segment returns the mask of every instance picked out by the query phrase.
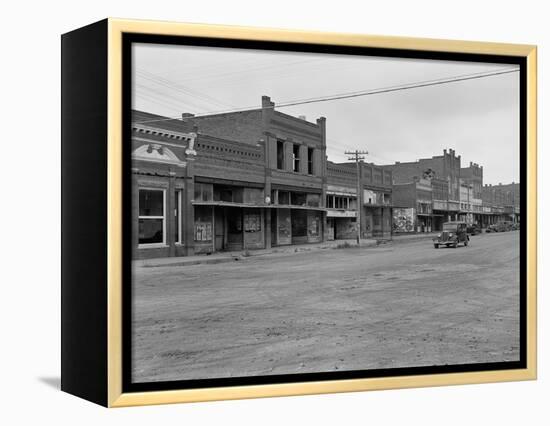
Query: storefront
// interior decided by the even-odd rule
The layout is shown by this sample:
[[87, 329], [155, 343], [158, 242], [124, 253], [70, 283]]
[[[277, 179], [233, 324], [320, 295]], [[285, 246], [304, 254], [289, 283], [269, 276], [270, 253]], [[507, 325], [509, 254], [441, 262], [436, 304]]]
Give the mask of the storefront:
[[326, 240], [332, 240], [355, 239], [357, 236], [357, 221], [356, 217], [357, 213], [354, 211], [339, 210], [327, 209], [327, 213]]
[[326, 240], [336, 240], [355, 239], [357, 236], [357, 210], [356, 190], [352, 188], [329, 185], [327, 189], [326, 200], [327, 215], [326, 216]]
[[323, 213], [325, 209], [320, 206], [320, 193], [298, 191], [290, 190], [286, 188], [276, 188], [272, 190], [271, 199], [272, 204], [271, 209], [271, 242], [272, 246], [280, 246], [294, 244], [316, 243], [323, 241]]
[[215, 183], [206, 183], [199, 180], [195, 184], [194, 215], [194, 239], [195, 253], [210, 253], [216, 251], [236, 251], [250, 249], [259, 249], [265, 247], [265, 214], [267, 206], [263, 203], [263, 189]]

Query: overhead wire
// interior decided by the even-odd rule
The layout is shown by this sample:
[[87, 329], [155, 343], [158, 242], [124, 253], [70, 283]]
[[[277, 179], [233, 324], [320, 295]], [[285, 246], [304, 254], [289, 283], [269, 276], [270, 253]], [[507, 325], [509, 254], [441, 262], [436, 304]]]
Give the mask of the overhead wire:
[[[484, 72], [450, 77], [404, 84], [360, 91], [342, 93], [320, 97], [298, 99], [278, 103], [272, 106], [252, 106], [239, 108], [231, 110], [226, 110], [212, 111], [194, 115], [197, 117], [208, 115], [223, 114], [253, 110], [282, 108], [307, 104], [325, 102], [366, 96], [387, 93], [452, 83], [464, 81], [484, 78], [518, 72], [520, 68], [514, 68], [498, 71]], [[140, 124], [151, 122], [167, 121], [176, 119], [183, 120], [181, 116], [176, 117], [167, 117], [160, 119], [155, 119], [140, 121]]]

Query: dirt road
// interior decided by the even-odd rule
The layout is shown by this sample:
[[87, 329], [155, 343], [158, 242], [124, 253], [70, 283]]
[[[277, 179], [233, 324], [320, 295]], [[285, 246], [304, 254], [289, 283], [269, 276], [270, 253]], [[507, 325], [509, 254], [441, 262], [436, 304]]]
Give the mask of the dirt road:
[[519, 360], [519, 232], [472, 236], [470, 246], [436, 250], [428, 240], [364, 249], [340, 249], [282, 255], [253, 257], [240, 262], [178, 267], [136, 268], [134, 281], [133, 344], [133, 380], [137, 382], [295, 373]]

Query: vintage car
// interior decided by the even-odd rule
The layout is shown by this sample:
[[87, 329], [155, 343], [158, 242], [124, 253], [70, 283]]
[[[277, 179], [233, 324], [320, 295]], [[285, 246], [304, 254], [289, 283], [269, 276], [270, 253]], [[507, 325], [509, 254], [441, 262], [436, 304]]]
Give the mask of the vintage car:
[[486, 233], [490, 233], [499, 232], [499, 227], [495, 224], [491, 224], [493, 225], [489, 225], [486, 230]]
[[482, 231], [478, 224], [471, 224], [467, 226], [467, 233], [471, 235], [476, 235], [481, 233]]
[[505, 229], [505, 231], [509, 231], [514, 230], [514, 223], [511, 221], [506, 221], [502, 223]]
[[496, 232], [505, 232], [511, 230], [511, 227], [505, 222], [500, 222], [489, 226], [486, 231], [487, 233]]
[[437, 237], [433, 238], [433, 244], [436, 249], [443, 245], [455, 248], [461, 243], [465, 246], [467, 246], [469, 242], [469, 236], [467, 232], [467, 222], [453, 221], [455, 222], [445, 222], [443, 225], [442, 231]]

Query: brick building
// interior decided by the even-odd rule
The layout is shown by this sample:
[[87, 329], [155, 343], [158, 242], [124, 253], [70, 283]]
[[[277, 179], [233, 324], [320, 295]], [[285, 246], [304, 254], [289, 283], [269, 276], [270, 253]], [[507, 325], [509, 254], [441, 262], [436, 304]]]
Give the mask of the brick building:
[[[327, 240], [342, 239], [352, 239], [357, 237], [357, 165], [352, 163], [339, 163], [327, 162], [326, 169], [326, 228], [325, 236]], [[373, 164], [361, 162], [359, 168], [361, 187], [361, 191], [359, 195], [361, 234], [362, 238], [387, 238], [391, 237], [392, 179], [391, 172]]]
[[510, 221], [520, 223], [520, 184], [513, 182], [510, 184], [484, 185], [482, 189], [482, 198], [484, 207], [487, 209], [487, 223], [491, 224], [503, 221]]
[[325, 118], [321, 117], [314, 123], [275, 111], [272, 101], [264, 95], [261, 109], [199, 117], [184, 113], [179, 121], [137, 111], [133, 113], [132, 137], [133, 215], [134, 230], [133, 235], [134, 258], [176, 256], [225, 250], [254, 249], [281, 245], [324, 241], [326, 151]]
[[413, 232], [431, 232], [433, 228], [433, 190], [431, 180], [427, 178], [419, 178], [415, 177], [411, 182], [394, 184], [393, 186], [394, 222], [394, 233]]
[[470, 223], [476, 223], [482, 227], [486, 227], [488, 223], [487, 217], [487, 213], [483, 208], [482, 201], [483, 179], [483, 167], [476, 163], [470, 162], [468, 167], [462, 167], [460, 173], [460, 183], [461, 187], [460, 198], [460, 219]]
[[[422, 224], [426, 229], [428, 221], [431, 223], [430, 229], [435, 231], [440, 230], [443, 222], [453, 220], [457, 220], [460, 209], [460, 188], [461, 156], [456, 154], [453, 149], [444, 149], [442, 155], [429, 158], [420, 159], [414, 162], [396, 162], [395, 164], [382, 166], [384, 169], [392, 171], [394, 185], [409, 184], [410, 188], [416, 187], [412, 182], [418, 182], [422, 180], [430, 180], [432, 188], [432, 206], [431, 219], [422, 220]], [[417, 200], [414, 204], [418, 204], [421, 200]], [[396, 199], [393, 203], [397, 206]], [[418, 229], [418, 224], [414, 226]]]

